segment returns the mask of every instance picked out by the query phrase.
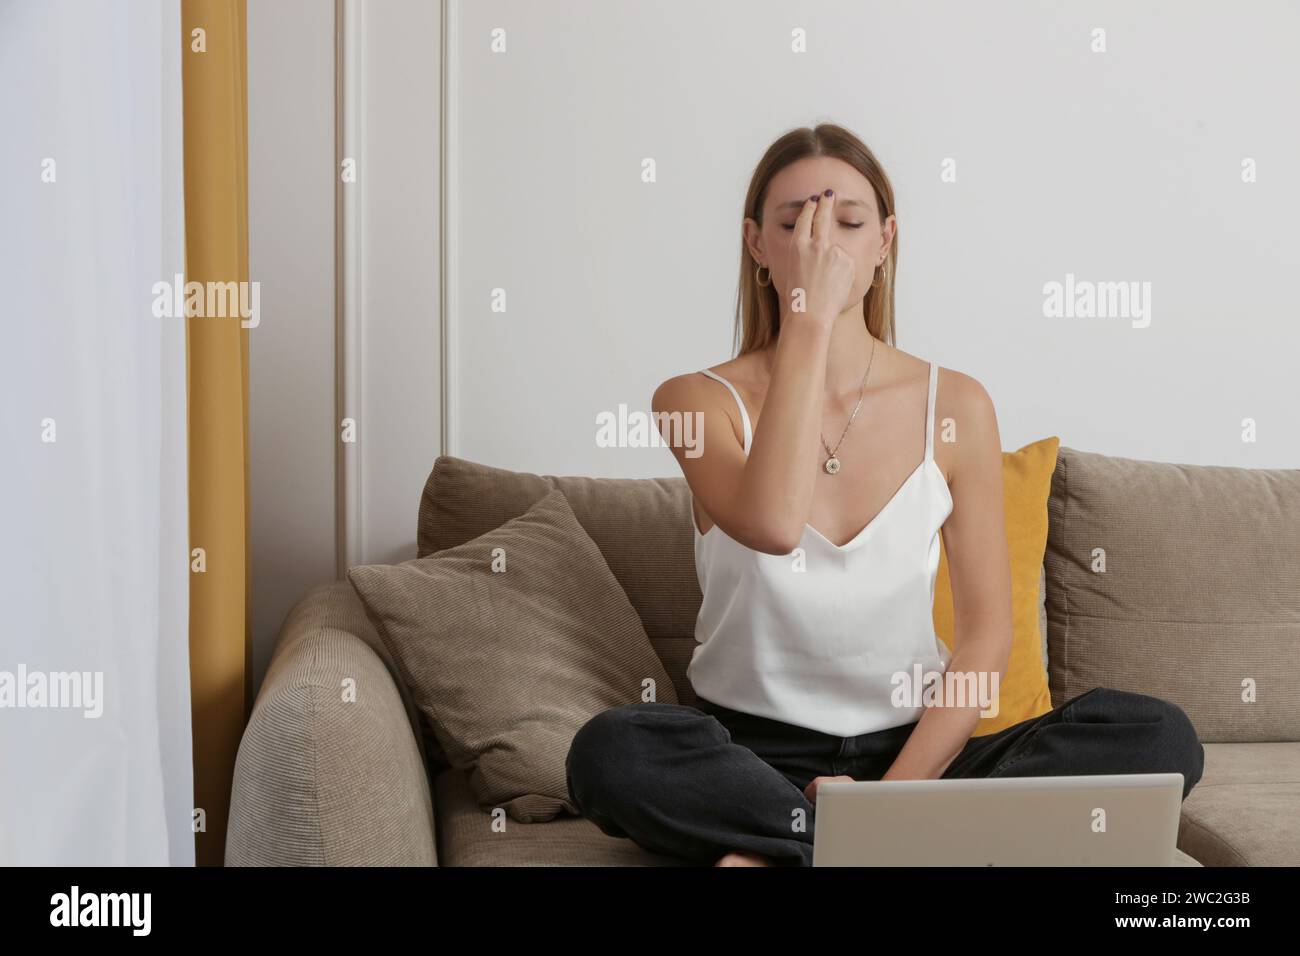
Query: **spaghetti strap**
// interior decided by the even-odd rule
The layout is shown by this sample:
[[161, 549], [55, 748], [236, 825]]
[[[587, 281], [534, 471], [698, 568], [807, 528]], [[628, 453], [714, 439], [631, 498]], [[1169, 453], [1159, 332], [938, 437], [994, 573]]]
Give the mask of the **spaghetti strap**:
[[750, 420], [745, 405], [734, 386], [725, 378], [707, 368], [700, 370], [703, 374], [716, 380], [726, 386], [734, 398], [739, 408], [743, 423], [744, 441], [744, 453], [748, 456], [752, 440], [752, 430]]
[[925, 451], [925, 457], [927, 461], [933, 459], [933, 440], [938, 368], [937, 363], [931, 362], [929, 378], [927, 406]]

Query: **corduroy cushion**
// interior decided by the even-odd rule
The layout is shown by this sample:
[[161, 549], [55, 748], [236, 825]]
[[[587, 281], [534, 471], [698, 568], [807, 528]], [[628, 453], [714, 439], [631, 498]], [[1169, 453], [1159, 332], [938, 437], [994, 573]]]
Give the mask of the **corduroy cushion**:
[[552, 488], [562, 491], [576, 518], [601, 551], [608, 566], [638, 613], [651, 640], [682, 640], [694, 644], [694, 626], [702, 598], [695, 569], [689, 487], [682, 477], [631, 479], [548, 475], [511, 470], [442, 454], [436, 460], [422, 494], [418, 518], [417, 557], [457, 546], [525, 512]]
[[[1048, 528], [1047, 506], [1060, 438], [1052, 436], [1003, 455], [1004, 511], [1011, 571], [1013, 640], [1007, 669], [999, 685], [998, 714], [980, 718], [972, 735], [976, 737], [993, 733], [1052, 710], [1047, 669], [1043, 651], [1045, 638], [1040, 625], [1040, 588]], [[951, 584], [946, 553], [942, 547], [935, 591], [934, 622], [937, 635], [950, 649], [954, 647], [955, 625]]]
[[638, 615], [676, 690], [679, 702], [694, 704], [698, 701], [685, 672], [696, 646], [694, 627], [702, 598], [694, 561], [689, 487], [683, 477], [627, 479], [569, 475], [545, 475], [505, 469], [453, 456], [439, 455], [426, 482], [419, 509], [417, 557], [457, 546], [522, 514], [552, 488], [562, 491], [579, 523], [595, 543]]
[[[644, 849], [628, 838], [607, 835], [588, 819], [560, 817], [543, 827], [513, 827], [502, 833], [487, 826], [470, 793], [463, 772], [451, 768], [435, 779], [435, 802], [438, 809], [440, 865], [459, 867], [476, 866], [635, 866], [680, 867], [691, 866], [683, 858], [663, 855]], [[1172, 865], [1197, 867], [1202, 864], [1181, 849], [1175, 849]]]
[[1202, 742], [1300, 741], [1300, 470], [1198, 466], [1135, 460], [1061, 448], [1050, 498], [1047, 552], [1050, 677], [1053, 699], [1062, 700], [1097, 686], [1142, 692], [1177, 703], [1191, 719]]
[[503, 807], [511, 818], [523, 822], [549, 821], [562, 811], [578, 814], [568, 795], [564, 762], [574, 734], [589, 718], [610, 707], [642, 700], [677, 702], [675, 691], [636, 614], [594, 543], [577, 521], [563, 493], [557, 489], [546, 494], [524, 514], [464, 544], [395, 565], [357, 566], [347, 574], [412, 693], [422, 716], [453, 767], [470, 771], [469, 783], [482, 810]]

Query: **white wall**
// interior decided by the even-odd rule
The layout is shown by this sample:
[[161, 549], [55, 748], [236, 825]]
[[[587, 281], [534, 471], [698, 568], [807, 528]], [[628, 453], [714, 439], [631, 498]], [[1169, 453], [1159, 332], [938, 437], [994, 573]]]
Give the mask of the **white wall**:
[[[1287, 114], [1300, 70], [1291, 54], [1300, 9], [1283, 2], [1252, 2], [1230, 17], [1212, 2], [1124, 4], [776, 2], [451, 2], [445, 65], [439, 5], [411, 0], [341, 0], [354, 52], [342, 98], [360, 174], [349, 216], [334, 217], [334, 4], [327, 0], [249, 4], [251, 276], [263, 282], [263, 322], [252, 336], [254, 619], [259, 679], [285, 611], [310, 585], [336, 578], [340, 563], [396, 561], [413, 555], [418, 495], [438, 450], [504, 467], [548, 473], [634, 477], [680, 474], [667, 448], [597, 448], [595, 417], [620, 405], [645, 412], [660, 380], [730, 358], [741, 203], [752, 167], [770, 142], [788, 128], [830, 119], [857, 131], [883, 159], [900, 203], [899, 347], [979, 378], [994, 398], [1007, 451], [1052, 434], [1076, 448], [1135, 458], [1255, 467], [1296, 467], [1300, 457], [1292, 368], [1300, 333], [1286, 280], [1300, 253], [1289, 213], [1299, 207], [1300, 132]], [[1043, 317], [1043, 286], [1070, 273], [1083, 280], [1151, 282], [1151, 321]], [[356, 330], [343, 356], [335, 353], [334, 230], [356, 256], [341, 315]], [[342, 409], [357, 417], [359, 440], [335, 478]], [[449, 73], [446, 169], [439, 158], [443, 66]], [[335, 363], [351, 356], [356, 391], [335, 389]], [[1241, 442], [1242, 418], [1258, 421], [1258, 443]], [[642, 158], [657, 161], [657, 183], [640, 182]], [[790, 52], [793, 29], [807, 31], [808, 53]], [[1258, 183], [1240, 181], [1245, 157], [1258, 163]], [[491, 311], [492, 289], [506, 290], [508, 312]], [[450, 345], [445, 383], [439, 342], [444, 321]], [[1094, 28], [1105, 29], [1107, 52], [1091, 53]], [[490, 50], [494, 28], [505, 30], [506, 53]], [[941, 181], [946, 160], [956, 162], [956, 182]]]
[[[647, 412], [653, 388], [664, 378], [729, 359], [742, 199], [752, 169], [767, 145], [789, 127], [830, 119], [856, 131], [877, 152], [895, 184], [899, 210], [898, 344], [902, 349], [979, 378], [994, 398], [1006, 450], [1055, 433], [1067, 446], [1136, 458], [1259, 467], [1296, 467], [1300, 460], [1293, 365], [1300, 341], [1290, 282], [1300, 243], [1290, 212], [1300, 207], [1300, 127], [1288, 120], [1300, 76], [1294, 53], [1300, 11], [1293, 3], [1255, 2], [1233, 10], [1208, 2], [1046, 4], [1026, 2], [772, 2], [542, 3], [515, 1], [460, 4], [459, 127], [452, 146], [458, 174], [458, 327], [457, 454], [508, 468], [627, 477], [680, 474], [667, 448], [598, 449], [593, 419], [623, 403]], [[1151, 282], [1153, 320], [1143, 330], [1122, 319], [1043, 318], [1043, 285], [1069, 273], [1087, 280]], [[488, 298], [495, 287], [507, 290], [508, 312], [492, 313]], [[641, 158], [657, 160], [658, 182], [639, 181]], [[1259, 443], [1242, 444], [1241, 421], [1258, 420]], [[789, 51], [794, 28], [807, 30], [808, 53]], [[1244, 157], [1258, 162], [1259, 182], [1241, 183]], [[506, 31], [507, 53], [490, 51], [490, 30]], [[1108, 52], [1089, 52], [1096, 27], [1105, 28]], [[951, 156], [958, 180], [941, 182], [941, 165]]]
[[335, 577], [334, 278], [334, 4], [317, 0], [278, 0], [274, 3], [248, 3], [249, 225], [250, 280], [261, 283], [261, 323], [250, 331], [251, 585], [255, 678], [259, 686], [285, 612], [305, 590]]
[[354, 88], [359, 116], [357, 143], [348, 151], [358, 156], [358, 219], [353, 228], [359, 250], [358, 316], [359, 402], [348, 410], [359, 422], [359, 506], [348, 563], [395, 563], [415, 556], [418, 505], [423, 487], [440, 449], [441, 417], [440, 320], [441, 270], [439, 232], [441, 30], [439, 5], [425, 0], [354, 0], [358, 14], [359, 78]]
[[[419, 495], [439, 448], [440, 393], [438, 233], [440, 10], [437, 4], [407, 0], [278, 0], [248, 4], [250, 277], [261, 284], [261, 324], [250, 332], [250, 426], [252, 522], [252, 618], [255, 681], [260, 685], [285, 614], [310, 587], [337, 579], [348, 563], [395, 562], [414, 556]], [[357, 270], [349, 279], [351, 338], [341, 335], [342, 315], [336, 314], [336, 246], [346, 239]], [[356, 159], [358, 174], [343, 215], [335, 203], [342, 156]], [[336, 20], [347, 33], [347, 76], [336, 97]], [[358, 376], [341, 390], [342, 338]], [[339, 441], [342, 418], [355, 418], [357, 442], [346, 447]], [[346, 112], [348, 136], [336, 135], [336, 123]], [[342, 507], [346, 495], [358, 503], [354, 512]]]

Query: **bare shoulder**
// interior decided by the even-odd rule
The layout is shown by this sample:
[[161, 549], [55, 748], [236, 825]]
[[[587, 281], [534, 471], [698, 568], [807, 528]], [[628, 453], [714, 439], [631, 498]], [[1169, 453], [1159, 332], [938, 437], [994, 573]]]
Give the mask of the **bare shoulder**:
[[981, 462], [995, 458], [1000, 462], [1001, 448], [996, 412], [993, 401], [982, 383], [971, 375], [941, 366], [939, 370], [935, 406], [935, 427], [936, 459], [946, 458], [949, 482]]
[[[652, 398], [652, 408], [656, 411], [668, 411], [700, 408], [707, 404], [728, 405], [733, 402], [718, 382], [697, 370], [675, 376], [664, 381], [656, 389]], [[758, 366], [751, 356], [745, 355], [706, 368], [724, 378], [748, 398], [761, 391], [762, 381], [756, 377]]]
[[[986, 421], [994, 415], [992, 402], [982, 384], [975, 378], [960, 371], [938, 365], [936, 388], [936, 421], [941, 422], [946, 416], [959, 421], [975, 422], [982, 419]], [[893, 350], [912, 365], [905, 377], [910, 383], [918, 379], [925, 381], [929, 374], [930, 361], [900, 349]]]
[[707, 377], [696, 372], [689, 372], [671, 377], [658, 385], [652, 396], [651, 407], [655, 412], [668, 412], [699, 409], [709, 394], [704, 384], [709, 381]]
[[994, 407], [991, 398], [980, 381], [974, 377], [954, 369], [939, 366], [936, 402], [937, 409], [972, 421], [980, 417], [994, 416]]

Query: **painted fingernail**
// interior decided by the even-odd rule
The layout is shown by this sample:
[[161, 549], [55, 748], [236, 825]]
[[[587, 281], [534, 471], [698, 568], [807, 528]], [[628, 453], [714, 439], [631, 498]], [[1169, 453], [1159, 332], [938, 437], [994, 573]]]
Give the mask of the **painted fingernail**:
[[833, 192], [831, 188], [827, 188], [825, 191], [824, 195], [828, 196], [828, 197], [833, 195]]

